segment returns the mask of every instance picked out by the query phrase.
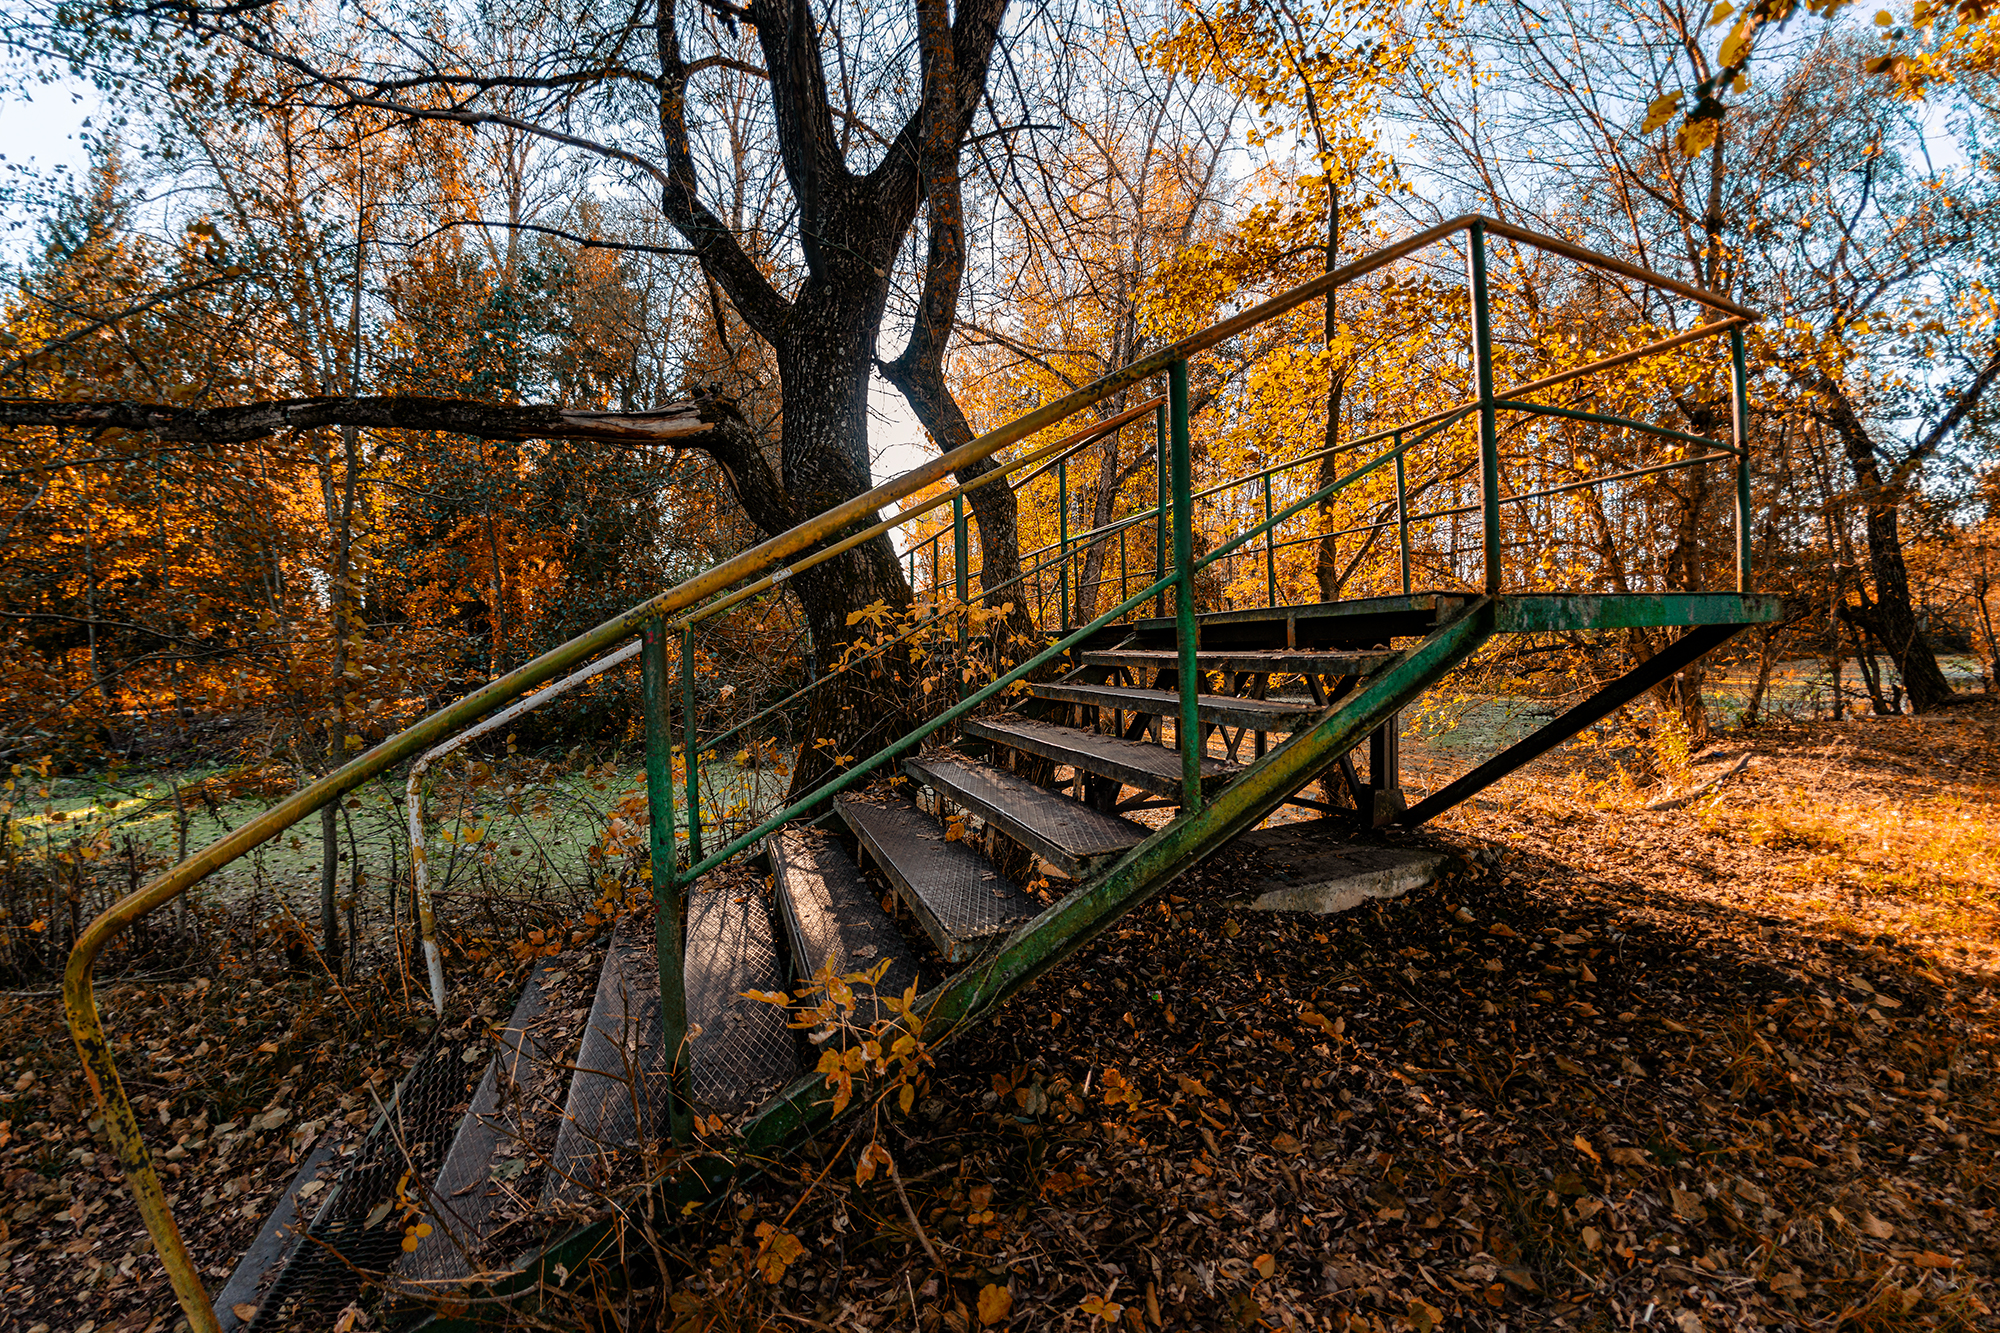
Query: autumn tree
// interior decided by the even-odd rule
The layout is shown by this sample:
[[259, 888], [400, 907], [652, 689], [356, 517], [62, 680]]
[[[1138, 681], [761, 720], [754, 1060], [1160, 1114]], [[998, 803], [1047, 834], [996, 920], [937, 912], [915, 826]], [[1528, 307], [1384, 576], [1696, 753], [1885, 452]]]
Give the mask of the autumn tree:
[[[985, 77], [1002, 33], [1005, 0], [948, 7], [925, 0], [905, 12], [835, 6], [824, 18], [799, 0], [755, 0], [747, 7], [660, 2], [641, 11], [578, 16], [541, 3], [511, 7], [504, 16], [509, 43], [494, 42], [491, 23], [354, 30], [342, 20], [232, 6], [157, 11], [110, 5], [56, 15], [46, 35], [81, 66], [135, 57], [112, 49], [125, 37], [179, 79], [219, 87], [228, 68], [253, 66], [260, 103], [338, 118], [380, 119], [405, 134], [446, 127], [468, 137], [500, 130], [568, 154], [590, 180], [642, 196], [679, 238], [677, 250], [694, 261], [733, 319], [770, 349], [782, 407], [772, 448], [725, 413], [674, 441], [715, 456], [749, 518], [764, 532], [782, 531], [866, 489], [870, 482], [866, 434], [868, 385], [879, 360], [948, 447], [962, 434], [940, 365], [964, 270], [959, 154], [989, 100]], [[771, 234], [738, 230], [715, 187], [732, 175], [730, 127], [703, 116], [703, 82], [732, 72], [748, 76], [759, 91], [754, 117], [771, 150], [766, 190], [783, 199]], [[891, 546], [878, 540], [804, 574], [795, 583], [823, 659], [851, 639], [850, 613], [875, 602], [908, 599]], [[925, 214], [924, 256], [911, 273], [918, 312], [908, 346], [892, 359], [878, 355], [884, 315], [920, 210]], [[858, 718], [838, 688], [818, 693], [811, 729], [853, 750], [897, 729], [894, 717]], [[1004, 487], [976, 493], [986, 579], [1011, 578], [1012, 500]], [[368, 429], [430, 411], [408, 402], [363, 409], [326, 403], [316, 419]], [[100, 416], [169, 431], [199, 429], [165, 409], [126, 406]], [[14, 403], [10, 421], [85, 421], [74, 407], [42, 412]], [[521, 428], [518, 416], [510, 426], [490, 417], [475, 432], [502, 439]], [[1047, 40], [1030, 17], [1010, 41]], [[997, 120], [984, 133], [1002, 150], [1011, 127]], [[798, 781], [809, 786], [819, 774], [817, 760], [800, 765]], [[458, 426], [480, 426], [480, 412], [457, 409]], [[503, 217], [479, 220], [504, 227], [536, 224]]]
[[[1869, 590], [1862, 613], [1903, 673], [1916, 708], [1932, 708], [1950, 697], [1911, 602], [1894, 514], [1916, 474], [1990, 387], [1990, 339], [1976, 316], [1948, 315], [1939, 278], [1978, 254], [1982, 210], [1970, 201], [1986, 189], [1980, 170], [1940, 171], [1923, 166], [1915, 120], [1874, 103], [1861, 49], [1831, 35], [1766, 47], [1763, 84], [1729, 73], [1730, 117], [1677, 118], [1674, 88], [1711, 85], [1734, 66], [1730, 26], [1707, 27], [1707, 5], [1674, 5], [1606, 32], [1596, 6], [1567, 3], [1545, 12], [1482, 11], [1475, 28], [1483, 63], [1474, 77], [1427, 79], [1407, 104], [1423, 137], [1444, 148], [1426, 166], [1430, 192], [1522, 221], [1766, 309], [1774, 316], [1754, 351], [1789, 381], [1785, 404], [1851, 424], [1839, 449], [1851, 481], [1828, 498], [1863, 529]], [[1898, 379], [1891, 362], [1863, 354], [1872, 320], [1924, 327], [1958, 373], [1931, 377], [1923, 395], [1878, 397], [1858, 381], [1882, 370], [1884, 389]], [[1680, 489], [1675, 586], [1702, 586], [1721, 557], [1696, 540], [1722, 493], [1697, 471]], [[1725, 384], [1711, 374], [1669, 405], [1698, 434], [1724, 423]], [[1606, 292], [1606, 326], [1686, 318], [1643, 294]], [[1697, 735], [1705, 722], [1698, 674], [1683, 673], [1681, 705]], [[1759, 487], [1762, 505], [1790, 501], [1786, 477], [1766, 473]], [[1924, 425], [1901, 414], [1921, 397], [1930, 404]]]

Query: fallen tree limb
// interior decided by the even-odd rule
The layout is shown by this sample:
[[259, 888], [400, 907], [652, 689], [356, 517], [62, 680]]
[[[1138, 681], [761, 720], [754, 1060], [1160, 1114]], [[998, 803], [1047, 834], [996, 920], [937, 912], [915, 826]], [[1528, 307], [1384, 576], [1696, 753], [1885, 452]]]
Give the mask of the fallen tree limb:
[[312, 397], [213, 407], [185, 407], [136, 401], [53, 401], [14, 398], [0, 399], [0, 427], [38, 427], [145, 432], [166, 440], [230, 444], [290, 431], [336, 426], [445, 432], [485, 439], [581, 438], [711, 449], [721, 434], [744, 431], [739, 413], [727, 399], [705, 396], [650, 411], [629, 413], [576, 411], [548, 405], [500, 405], [483, 401], [410, 395]]

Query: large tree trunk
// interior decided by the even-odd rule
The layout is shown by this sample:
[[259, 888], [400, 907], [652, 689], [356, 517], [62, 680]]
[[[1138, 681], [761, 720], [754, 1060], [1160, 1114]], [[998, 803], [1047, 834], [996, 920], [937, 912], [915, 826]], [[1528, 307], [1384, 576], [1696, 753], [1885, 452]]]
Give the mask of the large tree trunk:
[[[972, 491], [966, 498], [976, 530], [979, 556], [978, 580], [985, 604], [993, 610], [1011, 602], [1014, 608], [1005, 622], [1018, 635], [1032, 635], [1033, 626], [1026, 609], [1026, 598], [1017, 581], [1021, 570], [1018, 537], [1018, 506], [1011, 484], [995, 482]], [[911, 364], [908, 357], [881, 364], [885, 376], [906, 397], [919, 421], [942, 452], [953, 451], [974, 439], [970, 425], [945, 383], [940, 368], [934, 363]], [[988, 458], [958, 470], [953, 477], [962, 486], [994, 471], [1001, 465]]]
[[1895, 661], [1909, 695], [1913, 712], [1922, 713], [1938, 709], [1954, 696], [1919, 628], [1911, 599], [1908, 574], [1899, 531], [1899, 494], [1885, 485], [1876, 446], [1840, 385], [1822, 372], [1812, 385], [1824, 402], [1824, 416], [1833, 427], [1854, 476], [1858, 501], [1862, 507], [1874, 593], [1873, 604], [1861, 613], [1887, 653]]
[[[796, 798], [910, 729], [906, 654], [892, 650], [855, 669], [838, 671], [851, 646], [868, 631], [867, 621], [850, 624], [852, 614], [879, 601], [900, 612], [908, 607], [912, 595], [890, 539], [884, 534], [798, 575], [793, 585], [807, 619], [818, 671], [830, 679], [809, 698], [805, 743], [794, 770], [791, 793]], [[867, 398], [881, 300], [822, 297], [800, 301], [778, 350], [784, 413], [782, 461], [789, 522], [804, 522], [870, 487]]]

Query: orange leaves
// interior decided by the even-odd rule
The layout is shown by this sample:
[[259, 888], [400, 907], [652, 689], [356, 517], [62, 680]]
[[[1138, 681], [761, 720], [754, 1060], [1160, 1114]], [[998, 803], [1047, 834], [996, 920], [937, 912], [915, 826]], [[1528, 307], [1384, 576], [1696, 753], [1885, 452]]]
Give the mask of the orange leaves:
[[864, 1148], [859, 1156], [855, 1176], [855, 1184], [863, 1185], [873, 1178], [878, 1167], [887, 1168], [893, 1171], [893, 1160], [887, 1150], [878, 1143], [871, 1143]]
[[1125, 1312], [1123, 1305], [1104, 1296], [1093, 1294], [1084, 1298], [1078, 1308], [1081, 1313], [1094, 1319], [1115, 1324]]
[[1308, 1006], [1301, 1009], [1299, 1021], [1306, 1026], [1317, 1029], [1330, 1039], [1339, 1039], [1345, 1032], [1345, 1018], [1339, 1017], [1330, 1019], [1317, 1010]]
[[805, 1247], [798, 1237], [788, 1230], [768, 1222], [762, 1222], [756, 1228], [757, 1248], [752, 1260], [754, 1267], [766, 1282], [774, 1285], [781, 1280], [786, 1269], [806, 1253]]
[[867, 971], [836, 975], [828, 962], [793, 997], [771, 992], [744, 992], [749, 999], [795, 1008], [796, 1016], [790, 1026], [812, 1032], [811, 1041], [826, 1044], [816, 1067], [834, 1094], [835, 1115], [845, 1111], [855, 1098], [857, 1079], [872, 1080], [878, 1100], [891, 1102], [905, 1115], [914, 1107], [930, 1058], [922, 1040], [924, 1021], [915, 1010], [917, 991], [913, 981], [901, 996], [874, 994], [874, 1005], [890, 1015], [865, 1028], [853, 1021], [864, 990], [872, 994], [891, 966], [886, 958]]
[[981, 1326], [989, 1326], [1005, 1322], [1012, 1315], [1013, 1297], [1006, 1285], [988, 1284], [981, 1288], [977, 1298], [975, 1314]]
[[1650, 134], [1668, 122], [1678, 110], [1683, 100], [1683, 93], [1677, 90], [1656, 98], [1648, 104], [1647, 111], [1640, 127], [1641, 133]]
[[1106, 1067], [1100, 1080], [1101, 1095], [1108, 1106], [1115, 1107], [1123, 1105], [1136, 1110], [1142, 1102], [1142, 1096], [1138, 1088], [1126, 1079], [1116, 1067]]

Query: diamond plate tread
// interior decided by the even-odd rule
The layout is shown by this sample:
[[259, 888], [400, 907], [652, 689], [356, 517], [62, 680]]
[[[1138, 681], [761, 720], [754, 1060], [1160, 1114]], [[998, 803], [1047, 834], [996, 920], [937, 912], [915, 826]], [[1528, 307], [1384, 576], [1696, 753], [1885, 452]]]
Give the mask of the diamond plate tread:
[[906, 762], [905, 770], [914, 778], [966, 806], [1077, 880], [1097, 865], [1118, 856], [1150, 836], [1151, 830], [1130, 820], [1092, 808], [1004, 770], [957, 757], [938, 756]]
[[1039, 912], [1040, 906], [963, 841], [948, 841], [939, 824], [902, 797], [877, 798], [849, 795], [836, 798], [836, 808], [915, 915], [948, 963], [965, 962]]
[[[875, 994], [901, 996], [912, 983], [922, 983], [919, 963], [897, 926], [877, 901], [877, 894], [839, 843], [831, 836], [800, 828], [785, 828], [765, 841], [772, 864], [780, 917], [787, 934], [795, 981], [802, 986], [826, 963], [836, 975], [871, 970], [886, 959], [890, 966], [875, 988]], [[858, 1004], [855, 1020], [868, 1024], [891, 1015], [868, 1001]]]
[[[1390, 651], [1218, 650], [1203, 649], [1196, 653], [1197, 670], [1266, 674], [1289, 674], [1331, 676], [1365, 676], [1401, 656]], [[1176, 671], [1181, 663], [1177, 649], [1120, 649], [1082, 653], [1081, 660], [1086, 665], [1140, 667]]]
[[589, 1197], [595, 1183], [617, 1179], [619, 1159], [631, 1159], [642, 1136], [652, 1136], [669, 1090], [662, 1036], [658, 975], [650, 923], [629, 915], [621, 920], [605, 953], [582, 1041], [575, 1059], [559, 1130], [543, 1186], [542, 1203], [573, 1202]]
[[474, 1257], [490, 1227], [494, 1211], [509, 1197], [504, 1185], [491, 1179], [491, 1172], [506, 1147], [523, 1143], [528, 1136], [523, 1116], [553, 1111], [560, 1097], [561, 1051], [542, 1022], [550, 998], [542, 982], [548, 965], [540, 961], [531, 974], [506, 1025], [495, 1033], [496, 1047], [432, 1185], [425, 1218], [434, 1229], [397, 1263], [398, 1277], [421, 1283], [450, 1282], [474, 1272]]
[[743, 998], [743, 991], [784, 992], [788, 976], [773, 933], [768, 905], [756, 883], [711, 876], [694, 886], [687, 899], [685, 974], [689, 1029], [701, 1034], [691, 1039], [691, 1093], [699, 1109], [733, 1113], [762, 1101], [805, 1070], [795, 1033], [789, 1027], [791, 1012], [772, 1004]]
[[[962, 734], [1030, 753], [1149, 792], [1170, 797], [1180, 796], [1181, 758], [1176, 749], [1015, 717], [1002, 722], [968, 718], [962, 725]], [[1242, 766], [1205, 755], [1200, 761], [1204, 790], [1221, 785], [1240, 771]]]
[[[1320, 710], [1308, 701], [1264, 700], [1222, 695], [1197, 694], [1197, 715], [1201, 721], [1268, 731], [1288, 731], [1309, 721]], [[1030, 686], [1031, 696], [1052, 701], [1162, 716], [1177, 716], [1180, 697], [1176, 691], [1062, 682]]]

